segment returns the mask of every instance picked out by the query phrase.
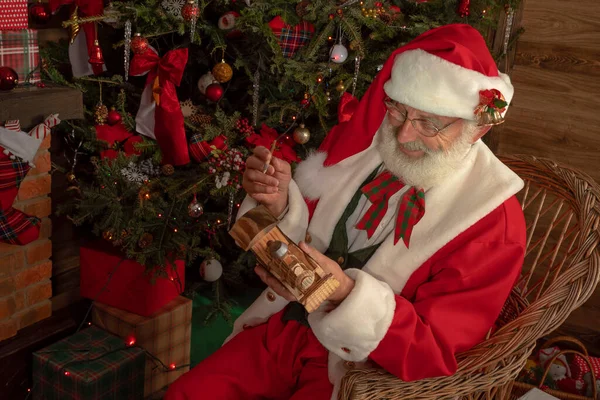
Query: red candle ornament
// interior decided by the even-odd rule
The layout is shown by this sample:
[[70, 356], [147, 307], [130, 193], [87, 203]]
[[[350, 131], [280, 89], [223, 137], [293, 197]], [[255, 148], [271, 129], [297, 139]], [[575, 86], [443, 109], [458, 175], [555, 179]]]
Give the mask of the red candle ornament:
[[100, 74], [104, 71], [102, 71], [104, 63], [103, 55], [98, 40], [95, 40], [90, 55], [89, 62], [92, 66], [93, 72], [96, 74]]

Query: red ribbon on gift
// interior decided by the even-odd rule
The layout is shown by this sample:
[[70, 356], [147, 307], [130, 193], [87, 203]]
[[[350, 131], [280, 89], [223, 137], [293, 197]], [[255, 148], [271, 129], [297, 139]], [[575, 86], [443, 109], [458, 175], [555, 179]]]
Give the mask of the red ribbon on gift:
[[[98, 16], [104, 14], [104, 9], [103, 0], [49, 0], [49, 6], [52, 13], [53, 13], [59, 8], [64, 5], [72, 4], [78, 7], [79, 13], [81, 17]], [[96, 39], [96, 29], [95, 22], [80, 24], [85, 33], [88, 52], [88, 56], [92, 55], [93, 46]], [[101, 74], [103, 71], [101, 65], [92, 65], [94, 74]]]
[[154, 134], [162, 153], [163, 159], [163, 164], [180, 165], [188, 164], [190, 160], [185, 132], [184, 119], [175, 88], [180, 84], [188, 57], [188, 48], [183, 48], [169, 51], [161, 59], [154, 49], [150, 49], [142, 54], [136, 54], [132, 59], [129, 73], [133, 76], [148, 73], [146, 85], [152, 85], [153, 89], [152, 94], [156, 101], [155, 116], [155, 127]]

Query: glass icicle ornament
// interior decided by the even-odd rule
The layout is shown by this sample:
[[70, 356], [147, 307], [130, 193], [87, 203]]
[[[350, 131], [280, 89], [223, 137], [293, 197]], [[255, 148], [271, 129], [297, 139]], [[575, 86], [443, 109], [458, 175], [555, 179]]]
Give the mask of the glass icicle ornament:
[[124, 75], [125, 81], [128, 81], [128, 75], [130, 63], [130, 49], [131, 43], [132, 25], [130, 20], [125, 21], [124, 46]]

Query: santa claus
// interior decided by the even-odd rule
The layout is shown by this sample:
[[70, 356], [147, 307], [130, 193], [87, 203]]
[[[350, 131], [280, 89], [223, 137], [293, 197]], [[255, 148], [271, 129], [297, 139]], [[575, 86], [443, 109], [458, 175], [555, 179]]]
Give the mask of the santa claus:
[[406, 381], [453, 374], [457, 367], [455, 355], [470, 348], [482, 340], [495, 321], [520, 272], [525, 252], [525, 225], [522, 209], [514, 196], [523, 186], [522, 180], [496, 158], [480, 139], [494, 123], [501, 122], [514, 93], [509, 78], [498, 71], [482, 36], [469, 25], [448, 25], [428, 31], [393, 53], [368, 89], [350, 120], [333, 127], [318, 151], [300, 164], [292, 180], [290, 166], [260, 146], [248, 160], [243, 184], [248, 195], [239, 211], [240, 215], [260, 203], [281, 220], [278, 226], [342, 284], [318, 310], [308, 315], [275, 278], [259, 266], [255, 270], [269, 287], [235, 322], [233, 333], [222, 348], [173, 384], [167, 394], [167, 399], [336, 399], [341, 378], [349, 368], [380, 367]]

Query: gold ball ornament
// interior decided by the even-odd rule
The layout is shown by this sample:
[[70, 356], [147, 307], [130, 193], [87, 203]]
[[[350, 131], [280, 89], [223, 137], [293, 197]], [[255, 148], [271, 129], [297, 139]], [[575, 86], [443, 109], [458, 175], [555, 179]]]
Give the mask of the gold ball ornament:
[[341, 93], [345, 91], [346, 89], [345, 85], [343, 81], [340, 81], [336, 86], [336, 91], [340, 92]]
[[107, 107], [103, 104], [99, 104], [95, 107], [94, 112], [94, 116], [96, 124], [101, 125], [103, 125], [106, 121], [109, 112]]
[[73, 172], [70, 172], [66, 177], [68, 182], [71, 184], [77, 183], [76, 182], [77, 179], [76, 176]]
[[166, 164], [161, 167], [161, 171], [163, 175], [168, 176], [172, 176], [175, 171], [174, 166], [170, 164]]
[[146, 186], [142, 186], [139, 190], [138, 194], [139, 198], [141, 201], [145, 200], [149, 200], [151, 196], [150, 195], [150, 189]]
[[233, 73], [232, 67], [227, 63], [223, 60], [214, 66], [212, 70], [212, 74], [217, 81], [221, 83], [225, 83], [232, 79]]
[[299, 127], [296, 128], [293, 133], [293, 138], [295, 142], [302, 145], [307, 143], [310, 139], [310, 132], [308, 128], [306, 128], [304, 124], [300, 124]]

